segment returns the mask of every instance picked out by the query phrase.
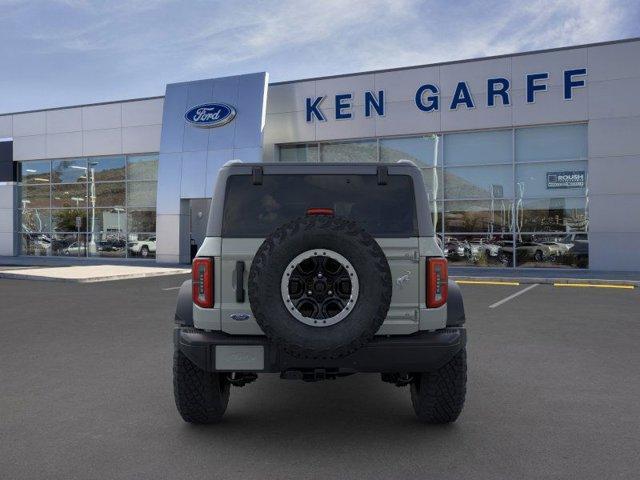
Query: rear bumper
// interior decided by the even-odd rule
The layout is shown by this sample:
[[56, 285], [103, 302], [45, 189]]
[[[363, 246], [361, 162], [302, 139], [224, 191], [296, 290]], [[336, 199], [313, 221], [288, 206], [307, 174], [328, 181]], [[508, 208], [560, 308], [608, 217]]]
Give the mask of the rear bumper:
[[350, 355], [337, 359], [320, 360], [295, 358], [273, 346], [265, 336], [232, 336], [219, 332], [209, 332], [188, 327], [175, 327], [174, 332], [175, 347], [200, 368], [207, 371], [244, 371], [278, 373], [292, 371], [304, 372], [318, 370], [336, 373], [371, 372], [388, 373], [433, 371], [445, 364], [466, 345], [466, 330], [459, 327], [399, 336], [377, 336], [365, 346]]

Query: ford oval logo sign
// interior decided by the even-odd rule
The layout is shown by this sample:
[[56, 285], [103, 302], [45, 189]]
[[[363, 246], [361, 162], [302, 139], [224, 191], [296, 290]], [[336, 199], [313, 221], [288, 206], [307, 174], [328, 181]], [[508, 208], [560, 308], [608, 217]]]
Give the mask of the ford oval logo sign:
[[196, 126], [209, 128], [218, 127], [225, 125], [232, 121], [235, 117], [237, 112], [234, 107], [223, 103], [210, 103], [208, 104], [203, 104], [192, 107], [185, 114], [185, 119], [190, 123]]

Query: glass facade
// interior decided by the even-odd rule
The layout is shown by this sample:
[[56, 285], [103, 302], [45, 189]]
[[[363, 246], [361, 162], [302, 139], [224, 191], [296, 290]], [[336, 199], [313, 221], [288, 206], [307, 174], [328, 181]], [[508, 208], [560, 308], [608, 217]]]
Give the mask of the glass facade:
[[405, 159], [410, 160], [420, 167], [430, 199], [433, 220], [445, 254], [454, 265], [580, 268], [588, 268], [587, 124], [560, 125], [445, 134], [356, 140], [349, 142], [316, 143], [279, 146], [279, 161], [342, 162], [394, 162]]
[[26, 161], [20, 162], [20, 209], [19, 234], [22, 255], [123, 258], [128, 257], [154, 258], [156, 250], [156, 201], [158, 154], [98, 157]]

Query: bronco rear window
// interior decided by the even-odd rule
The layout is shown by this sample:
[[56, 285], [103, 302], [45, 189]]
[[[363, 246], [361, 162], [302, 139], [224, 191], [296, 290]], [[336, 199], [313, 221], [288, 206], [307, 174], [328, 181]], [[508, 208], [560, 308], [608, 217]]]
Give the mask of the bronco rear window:
[[313, 174], [275, 174], [264, 176], [261, 185], [254, 185], [250, 175], [231, 175], [227, 181], [222, 230], [225, 237], [264, 237], [283, 224], [296, 218], [304, 216], [309, 208], [332, 208], [336, 216], [345, 217], [356, 221], [373, 236], [384, 237], [405, 237], [418, 236], [415, 200], [412, 179], [409, 175], [389, 175], [386, 185], [378, 185], [377, 175]]

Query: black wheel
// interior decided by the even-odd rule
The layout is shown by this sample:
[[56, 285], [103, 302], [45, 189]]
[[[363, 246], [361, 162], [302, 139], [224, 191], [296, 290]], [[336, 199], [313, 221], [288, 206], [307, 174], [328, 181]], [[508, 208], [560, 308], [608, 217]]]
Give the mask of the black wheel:
[[534, 255], [534, 259], [536, 262], [540, 262], [543, 261], [544, 255], [543, 257], [543, 252], [540, 250], [536, 250]]
[[463, 349], [438, 371], [415, 374], [411, 387], [411, 399], [415, 413], [420, 421], [431, 424], [441, 424], [454, 422], [461, 412], [465, 401], [467, 376], [466, 349]]
[[149, 250], [147, 246], [146, 245], [141, 247], [140, 254], [143, 258], [147, 258], [149, 255]]
[[177, 349], [174, 352], [173, 378], [175, 403], [180, 414], [184, 421], [196, 424], [210, 424], [220, 422], [225, 412], [228, 404], [230, 389], [230, 384], [224, 374], [208, 372], [200, 369]]
[[251, 266], [248, 289], [250, 305], [257, 322], [265, 333], [279, 348], [299, 358], [338, 358], [349, 354], [367, 343], [381, 326], [389, 309], [392, 290], [390, 269], [385, 256], [375, 239], [354, 222], [342, 218], [311, 216], [298, 219], [282, 226], [268, 236], [259, 249]]

